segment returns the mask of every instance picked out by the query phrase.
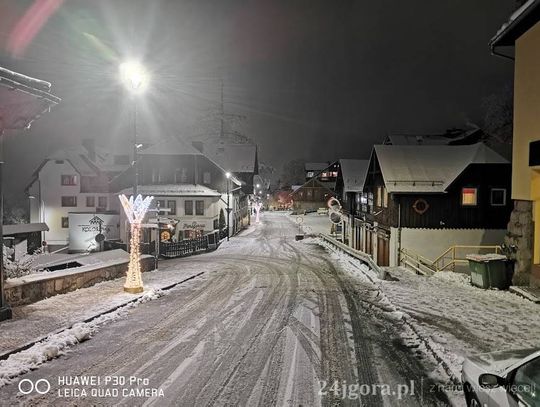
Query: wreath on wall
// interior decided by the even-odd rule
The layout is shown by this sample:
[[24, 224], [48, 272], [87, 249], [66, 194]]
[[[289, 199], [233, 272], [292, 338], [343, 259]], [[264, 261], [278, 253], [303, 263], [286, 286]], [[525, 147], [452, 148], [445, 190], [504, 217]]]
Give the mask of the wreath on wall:
[[429, 209], [429, 205], [425, 199], [417, 199], [414, 203], [412, 207], [417, 214], [422, 215]]

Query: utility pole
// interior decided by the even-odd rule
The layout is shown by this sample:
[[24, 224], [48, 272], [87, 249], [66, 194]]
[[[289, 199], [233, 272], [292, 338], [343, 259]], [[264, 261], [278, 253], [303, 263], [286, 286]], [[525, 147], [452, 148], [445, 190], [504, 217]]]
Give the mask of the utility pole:
[[3, 229], [3, 166], [3, 131], [4, 130], [0, 129], [0, 240], [2, 247], [2, 255], [0, 258], [0, 321], [12, 318], [12, 312], [11, 307], [7, 304], [5, 300], [4, 289], [4, 273], [3, 252], [4, 248]]
[[226, 183], [227, 203], [227, 241], [229, 241], [230, 233], [230, 202], [229, 183], [230, 173], [226, 173]]

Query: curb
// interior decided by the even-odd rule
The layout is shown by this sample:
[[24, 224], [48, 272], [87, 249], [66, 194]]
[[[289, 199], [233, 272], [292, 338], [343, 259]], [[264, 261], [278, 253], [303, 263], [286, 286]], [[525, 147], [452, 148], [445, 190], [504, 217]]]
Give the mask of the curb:
[[[145, 294], [143, 294], [123, 303], [85, 319], [63, 327], [48, 333], [48, 334], [14, 349], [0, 355], [0, 361], [5, 360], [12, 355], [28, 349], [40, 342], [47, 339], [49, 336], [61, 333], [71, 328], [78, 323], [88, 323], [104, 315], [108, 314], [137, 301]], [[178, 282], [166, 286], [158, 289], [163, 291], [167, 291], [181, 284], [200, 276], [206, 272], [201, 272]]]

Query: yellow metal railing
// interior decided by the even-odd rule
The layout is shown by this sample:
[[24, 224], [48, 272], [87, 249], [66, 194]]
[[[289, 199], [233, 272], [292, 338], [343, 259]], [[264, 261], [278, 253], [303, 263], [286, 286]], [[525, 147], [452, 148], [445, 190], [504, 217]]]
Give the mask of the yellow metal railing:
[[468, 261], [466, 256], [470, 254], [488, 254], [493, 253], [500, 254], [502, 250], [501, 246], [496, 245], [488, 246], [477, 246], [455, 245], [449, 248], [434, 260], [428, 259], [407, 249], [401, 249], [400, 252], [402, 255], [402, 264], [411, 266], [418, 272], [423, 270], [422, 274], [425, 274], [426, 269], [436, 272], [448, 270], [454, 271], [457, 264], [467, 264]]

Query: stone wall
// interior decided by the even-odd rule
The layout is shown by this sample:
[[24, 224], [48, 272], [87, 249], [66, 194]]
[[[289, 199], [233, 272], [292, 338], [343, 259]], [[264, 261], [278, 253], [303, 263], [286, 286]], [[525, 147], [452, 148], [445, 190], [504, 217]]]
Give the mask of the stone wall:
[[[28, 276], [7, 281], [5, 285], [5, 290], [6, 302], [12, 306], [18, 306], [33, 303], [52, 296], [69, 292], [81, 288], [86, 288], [103, 281], [119, 278], [125, 276], [127, 271], [128, 262], [122, 261], [114, 264], [109, 263], [106, 266], [98, 264], [74, 268], [74, 269]], [[141, 260], [141, 268], [142, 272], [154, 270], [154, 258], [150, 256], [143, 256]]]
[[508, 256], [515, 261], [513, 283], [515, 285], [529, 285], [532, 261], [533, 228], [532, 209], [532, 201], [515, 200], [513, 209], [508, 226], [508, 231], [505, 239], [505, 243], [509, 250]]

